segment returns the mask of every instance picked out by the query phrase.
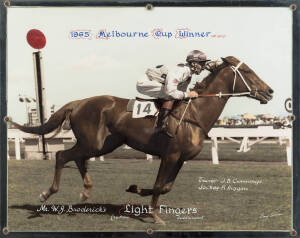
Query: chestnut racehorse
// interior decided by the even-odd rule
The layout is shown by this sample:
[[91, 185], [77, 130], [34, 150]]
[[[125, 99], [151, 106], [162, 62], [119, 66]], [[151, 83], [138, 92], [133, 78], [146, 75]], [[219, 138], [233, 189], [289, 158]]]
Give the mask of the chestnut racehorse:
[[[154, 209], [152, 215], [156, 223], [165, 223], [158, 215], [157, 208], [159, 196], [170, 191], [177, 175], [182, 166], [184, 161], [192, 159], [201, 151], [204, 140], [221, 113], [228, 99], [232, 96], [244, 96], [253, 98], [265, 104], [272, 98], [273, 90], [256, 75], [246, 64], [241, 62], [233, 56], [222, 58], [223, 63], [216, 67], [201, 83], [197, 83], [192, 90], [197, 91], [201, 96], [188, 102], [184, 101], [178, 102], [169, 118], [169, 131], [174, 134], [174, 138], [155, 133], [155, 117], [137, 118], [132, 118], [132, 112], [127, 112], [126, 108], [129, 100], [112, 96], [98, 96], [71, 102], [67, 104], [54, 113], [44, 125], [33, 127], [22, 126], [12, 121], [8, 116], [5, 120], [9, 121], [19, 129], [25, 132], [41, 135], [49, 133], [60, 128], [65, 120], [69, 121], [72, 130], [77, 140], [76, 144], [70, 149], [56, 152], [56, 160], [55, 173], [53, 183], [47, 191], [41, 193], [40, 197], [43, 202], [59, 190], [60, 177], [65, 164], [70, 161], [75, 161], [83, 179], [84, 191], [80, 194], [83, 202], [89, 197], [92, 186], [92, 182], [87, 172], [87, 160], [92, 157], [103, 155], [111, 152], [120, 146], [125, 144], [137, 150], [150, 154], [159, 156], [161, 160], [159, 171], [153, 188], [149, 189], [140, 188], [135, 185], [130, 186], [127, 191], [144, 196], [153, 195], [150, 206]], [[179, 125], [179, 121], [185, 110], [184, 118]]]

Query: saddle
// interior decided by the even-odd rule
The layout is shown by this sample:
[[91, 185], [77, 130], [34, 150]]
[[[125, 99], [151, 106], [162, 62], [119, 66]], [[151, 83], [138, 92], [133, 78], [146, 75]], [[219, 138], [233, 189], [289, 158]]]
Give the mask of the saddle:
[[[138, 102], [149, 104], [152, 103], [150, 104], [156, 105], [153, 107], [156, 107], [157, 111], [156, 113], [149, 114], [145, 114], [141, 116], [131, 116], [134, 118], [138, 118], [145, 117], [145, 118], [150, 117], [156, 117], [162, 105], [165, 100], [161, 99], [148, 99], [138, 98], [138, 97], [135, 99], [130, 99], [127, 105], [127, 112], [132, 112], [133, 115], [135, 114], [134, 107], [135, 103]], [[180, 104], [185, 103], [183, 104], [188, 104], [188, 100], [184, 100], [186, 99], [182, 100], [175, 100], [174, 103], [173, 107], [170, 113], [171, 117], [172, 116], [179, 121], [180, 119], [181, 121], [181, 115], [178, 115], [178, 111], [176, 111], [176, 110]], [[208, 138], [208, 132], [205, 128], [201, 121], [199, 122], [196, 121], [191, 119], [185, 118], [183, 121], [193, 124], [201, 128], [204, 132], [207, 138]]]
[[[127, 112], [132, 112], [133, 110], [133, 108], [135, 101], [146, 102], [150, 102], [154, 103], [156, 108], [157, 108], [158, 112], [161, 109], [162, 105], [163, 104], [165, 100], [161, 99], [148, 99], [136, 97], [135, 99], [130, 99], [127, 105]], [[175, 100], [174, 103], [172, 111], [173, 111], [182, 100]]]
[[143, 102], [147, 102], [148, 101], [153, 102], [158, 110], [160, 109], [164, 101], [165, 100], [159, 99], [147, 99], [136, 97], [136, 98], [135, 100]]

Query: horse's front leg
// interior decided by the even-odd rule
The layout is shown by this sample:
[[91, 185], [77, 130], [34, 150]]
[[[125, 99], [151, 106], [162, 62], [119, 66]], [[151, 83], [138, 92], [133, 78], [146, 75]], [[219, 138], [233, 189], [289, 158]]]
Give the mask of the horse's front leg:
[[[135, 193], [141, 196], [148, 196], [153, 195], [153, 193], [154, 189], [150, 189], [140, 188], [136, 185], [135, 184], [131, 185], [126, 189], [126, 193], [127, 192]], [[163, 185], [162, 192], [161, 194], [164, 194], [170, 191], [172, 187], [177, 174], [176, 174], [174, 179], [172, 178], [170, 178], [171, 182], [169, 182]], [[178, 173], [179, 169], [177, 172]]]
[[153, 189], [153, 193], [151, 202], [150, 206], [154, 209], [152, 215], [156, 223], [162, 224], [166, 224], [165, 223], [158, 215], [158, 200], [160, 195], [166, 193], [170, 191], [173, 185], [178, 173], [181, 168], [183, 164], [183, 160], [180, 159], [180, 157], [179, 153], [173, 153], [175, 154], [167, 155], [162, 158], [159, 170], [155, 184]]

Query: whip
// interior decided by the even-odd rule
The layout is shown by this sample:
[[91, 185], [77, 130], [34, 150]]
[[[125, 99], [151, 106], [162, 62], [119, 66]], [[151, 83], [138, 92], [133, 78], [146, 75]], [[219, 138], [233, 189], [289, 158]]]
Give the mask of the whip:
[[176, 129], [175, 134], [177, 134], [178, 130], [179, 127], [183, 119], [188, 107], [189, 107], [191, 100], [191, 98], [190, 98], [187, 104], [187, 106], [186, 106], [184, 111], [181, 117]]

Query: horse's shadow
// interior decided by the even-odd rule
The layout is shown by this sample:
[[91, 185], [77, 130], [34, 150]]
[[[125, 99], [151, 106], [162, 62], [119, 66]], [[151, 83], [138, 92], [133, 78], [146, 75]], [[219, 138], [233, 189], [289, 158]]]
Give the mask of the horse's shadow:
[[[124, 218], [128, 217], [129, 218], [136, 219], [142, 222], [146, 223], [148, 222], [143, 219], [150, 216], [151, 218], [151, 214], [147, 212], [146, 213], [136, 214], [126, 213], [126, 208], [124, 207], [128, 204], [114, 205], [116, 204], [100, 204], [84, 203], [80, 204], [49, 204], [33, 205], [29, 204], [17, 205], [13, 205], [8, 208], [13, 209], [27, 210], [30, 214], [26, 219], [31, 219], [39, 217], [42, 217], [46, 215], [61, 215], [65, 214], [71, 216], [75, 216], [79, 214], [86, 215], [93, 214], [97, 215], [108, 216], [116, 218], [122, 217]], [[143, 207], [145, 212], [150, 207], [147, 205], [130, 205], [136, 207]]]

